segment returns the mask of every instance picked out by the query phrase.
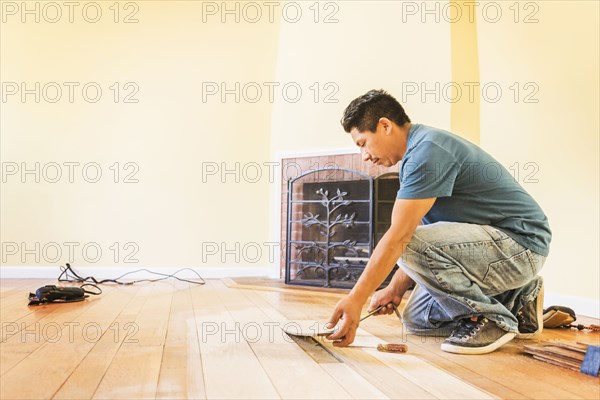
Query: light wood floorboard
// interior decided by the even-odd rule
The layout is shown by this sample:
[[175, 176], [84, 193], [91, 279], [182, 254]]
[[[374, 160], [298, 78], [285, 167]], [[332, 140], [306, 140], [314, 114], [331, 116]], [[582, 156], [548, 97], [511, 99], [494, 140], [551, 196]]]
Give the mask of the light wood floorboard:
[[[330, 375], [326, 374], [318, 364], [290, 339], [285, 334], [279, 325], [274, 321], [259, 307], [241, 291], [234, 289], [229, 289], [219, 282], [212, 282], [213, 286], [217, 289], [218, 299], [224, 304], [232, 318], [237, 322], [242, 336], [246, 338], [252, 350], [281, 398], [292, 399], [314, 398], [321, 399], [343, 399], [352, 398], [352, 394], [334, 380]], [[311, 385], [299, 385], [299, 375]]]
[[[335, 304], [345, 292], [285, 287], [279, 282], [247, 279], [241, 283], [230, 279], [210, 280], [203, 286], [168, 281], [130, 286], [103, 286], [104, 294], [77, 303], [27, 307], [27, 293], [50, 282], [44, 280], [2, 279], [0, 283], [0, 319], [2, 326], [0, 349], [0, 399], [185, 399], [230, 399], [239, 398], [326, 399], [363, 398], [386, 399], [476, 399], [493, 398], [530, 399], [600, 399], [599, 379], [538, 361], [522, 352], [524, 344], [563, 340], [600, 344], [600, 333], [571, 330], [547, 330], [535, 340], [514, 340], [494, 353], [482, 356], [462, 356], [440, 351], [440, 339], [407, 335], [395, 315], [370, 318], [362, 322], [356, 341], [351, 347], [340, 349], [321, 338], [321, 344], [334, 358], [315, 358], [287, 336], [281, 329], [286, 320], [308, 319], [326, 322]], [[406, 343], [410, 350], [405, 354], [380, 353], [374, 349], [377, 343]]]
[[129, 295], [120, 291], [114, 291], [102, 299], [96, 298], [87, 302], [56, 305], [63, 308], [64, 312], [56, 310], [59, 314], [49, 321], [42, 319], [33, 329], [41, 334], [28, 335], [24, 344], [29, 344], [27, 353], [19, 353], [19, 340], [11, 342], [11, 350], [20, 355], [26, 354], [21, 360], [12, 359], [19, 362], [2, 374], [0, 389], [2, 399], [28, 399], [51, 398], [69, 376], [75, 368], [86, 356], [103, 334], [108, 332], [110, 326], [118, 314], [119, 307]]
[[192, 288], [192, 295], [198, 332], [206, 394], [207, 399], [232, 398], [240, 398], [257, 399], [268, 398], [272, 399], [280, 397], [247, 341], [243, 340], [234, 320], [229, 314], [224, 304], [220, 301], [216, 292], [209, 281], [205, 286]]
[[128, 292], [130, 297], [124, 300], [123, 307], [107, 331], [95, 345], [67, 379], [54, 396], [57, 399], [91, 399], [124, 341], [134, 340], [135, 334], [135, 319], [146, 300], [143, 289], [135, 287], [118, 288]]
[[[373, 349], [383, 341], [360, 329], [352, 347], [342, 349], [333, 347], [330, 343], [323, 341], [324, 345], [343, 358], [346, 363], [361, 371], [385, 391], [392, 398], [448, 398], [447, 393], [455, 394], [457, 398], [490, 398], [488, 394], [478, 390], [463, 382], [458, 380], [452, 382], [456, 391], [442, 390], [443, 383], [453, 378], [441, 370], [419, 360], [415, 363], [410, 363], [411, 356], [406, 355], [390, 354], [359, 348], [361, 346]], [[288, 312], [293, 313], [293, 319], [306, 319], [311, 317], [313, 307], [305, 307], [308, 300], [302, 303], [298, 302], [291, 303], [284, 309]], [[385, 377], [383, 381], [393, 383], [388, 387], [382, 385], [381, 377]], [[274, 297], [269, 293], [258, 294], [268, 298]], [[272, 316], [277, 319], [277, 314]]]
[[205, 399], [205, 392], [200, 351], [195, 317], [190, 288], [190, 284], [186, 283], [179, 284], [187, 289], [175, 292], [172, 300], [166, 339], [161, 366], [156, 397], [158, 399], [177, 399], [182, 398]]

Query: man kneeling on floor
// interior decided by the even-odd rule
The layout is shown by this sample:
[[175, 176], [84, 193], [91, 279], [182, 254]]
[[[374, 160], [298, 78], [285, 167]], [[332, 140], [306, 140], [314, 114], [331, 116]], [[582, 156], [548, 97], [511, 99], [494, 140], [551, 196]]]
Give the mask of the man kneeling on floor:
[[444, 351], [463, 354], [482, 354], [492, 352], [514, 338], [530, 338], [542, 331], [543, 280], [538, 274], [548, 256], [551, 233], [546, 216], [537, 203], [499, 162], [477, 146], [449, 132], [411, 122], [401, 105], [384, 90], [372, 90], [348, 104], [341, 122], [360, 150], [363, 160], [388, 167], [399, 164], [400, 186], [393, 209], [391, 226], [378, 244], [360, 278], [350, 293], [337, 304], [328, 326], [339, 325], [330, 337], [336, 346], [347, 346], [354, 340], [362, 306], [398, 263], [399, 267], [388, 286], [372, 295], [369, 311], [385, 304], [379, 314], [390, 314], [399, 303], [407, 289], [416, 285], [403, 311], [404, 328], [415, 335], [448, 336], [441, 346]]

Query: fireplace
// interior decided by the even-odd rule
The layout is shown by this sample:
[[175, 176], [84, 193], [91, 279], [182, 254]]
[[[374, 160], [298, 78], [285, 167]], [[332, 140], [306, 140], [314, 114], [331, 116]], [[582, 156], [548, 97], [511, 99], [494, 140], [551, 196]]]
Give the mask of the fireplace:
[[[287, 181], [285, 261], [285, 282], [288, 284], [340, 288], [351, 288], [359, 278], [374, 248], [390, 225], [391, 212], [399, 185], [397, 172], [387, 173], [374, 177], [366, 172], [334, 165], [306, 171]], [[390, 273], [384, 285], [392, 278]]]

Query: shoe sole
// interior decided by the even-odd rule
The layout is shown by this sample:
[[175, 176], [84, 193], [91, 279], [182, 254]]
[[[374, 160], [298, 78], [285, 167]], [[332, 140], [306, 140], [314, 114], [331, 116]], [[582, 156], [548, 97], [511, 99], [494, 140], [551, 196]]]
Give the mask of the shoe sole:
[[448, 343], [442, 343], [441, 350], [451, 353], [469, 355], [473, 355], [486, 354], [494, 351], [510, 341], [515, 338], [515, 332], [507, 332], [507, 333], [494, 342], [486, 346], [480, 347], [465, 347]]
[[536, 298], [536, 313], [538, 324], [538, 328], [535, 332], [531, 333], [517, 333], [516, 336], [517, 339], [531, 339], [539, 335], [543, 330], [543, 315], [544, 293], [544, 284], [542, 283], [540, 290]]

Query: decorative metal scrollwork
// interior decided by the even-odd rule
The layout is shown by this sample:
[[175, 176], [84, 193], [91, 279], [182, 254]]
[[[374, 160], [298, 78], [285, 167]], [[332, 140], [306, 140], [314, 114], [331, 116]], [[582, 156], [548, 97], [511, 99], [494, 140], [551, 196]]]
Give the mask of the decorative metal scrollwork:
[[334, 213], [343, 207], [353, 204], [353, 201], [343, 199], [349, 194], [338, 189], [336, 195], [329, 199], [329, 192], [321, 188], [315, 192], [321, 196], [320, 204], [325, 208], [324, 220], [319, 219], [320, 214], [313, 215], [311, 212], [307, 212], [302, 219], [303, 226], [309, 229], [314, 226], [318, 226], [320, 235], [324, 238], [325, 244], [321, 245], [314, 241], [297, 249], [297, 255], [299, 256], [304, 252], [314, 250], [316, 254], [315, 264], [299, 267], [297, 274], [301, 276], [304, 275], [307, 269], [324, 272], [325, 287], [330, 287], [331, 274], [333, 270], [337, 271], [336, 279], [346, 281], [355, 279], [355, 275], [348, 269], [349, 265], [346, 261], [336, 263], [332, 261], [333, 250], [337, 248], [344, 248], [353, 253], [354, 256], [358, 256], [358, 252], [356, 248], [356, 241], [346, 240], [340, 243], [331, 243], [332, 239], [336, 233], [335, 226], [342, 225], [349, 229], [353, 227], [356, 215], [356, 213], [348, 214], [339, 213], [334, 218]]

